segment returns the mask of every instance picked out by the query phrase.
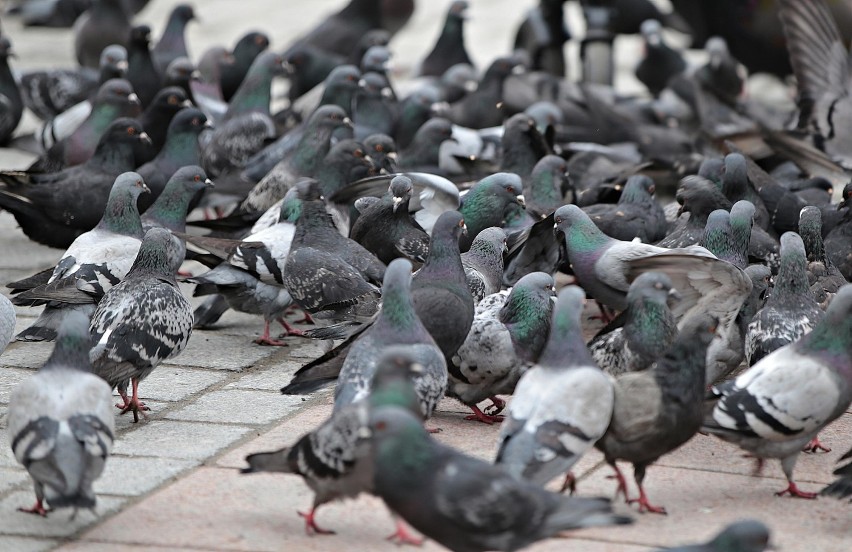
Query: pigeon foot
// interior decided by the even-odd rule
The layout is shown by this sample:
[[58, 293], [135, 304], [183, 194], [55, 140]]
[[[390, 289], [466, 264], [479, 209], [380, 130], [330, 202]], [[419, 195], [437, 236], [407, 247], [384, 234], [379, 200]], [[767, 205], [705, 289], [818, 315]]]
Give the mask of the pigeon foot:
[[655, 513], [664, 515], [668, 515], [664, 507], [652, 505], [648, 500], [643, 487], [640, 484], [639, 489], [639, 498], [627, 500], [628, 504], [638, 503], [639, 507], [639, 512], [642, 513], [646, 511], [650, 513]]
[[25, 513], [34, 514], [45, 517], [50, 510], [44, 507], [42, 499], [37, 499], [35, 504], [29, 508], [21, 507], [17, 510]]
[[487, 414], [481, 411], [476, 405], [469, 406], [474, 413], [465, 417], [466, 420], [477, 421], [490, 425], [502, 422], [505, 416], [499, 415], [493, 415]]
[[484, 409], [488, 415], [495, 416], [502, 412], [506, 405], [506, 401], [496, 396], [492, 396], [488, 399], [493, 403]]
[[303, 517], [305, 520], [305, 530], [307, 535], [319, 534], [320, 535], [328, 535], [335, 534], [335, 531], [320, 528], [317, 524], [315, 520], [316, 508], [312, 508], [309, 512], [297, 512], [299, 516]]
[[560, 489], [560, 493], [564, 493], [566, 490], [570, 490], [570, 495], [574, 495], [576, 492], [576, 486], [577, 480], [573, 473], [569, 471], [570, 472], [566, 473], [564, 481]]
[[623, 494], [626, 503], [630, 504], [630, 500], [627, 489], [627, 483], [625, 478], [621, 471], [616, 464], [613, 463], [612, 466], [616, 474], [606, 477], [612, 479], [616, 479], [618, 483], [617, 486], [614, 498], [617, 498], [619, 494]]
[[817, 493], [813, 492], [807, 492], [799, 490], [797, 486], [794, 482], [790, 481], [787, 488], [781, 491], [775, 493], [776, 496], [783, 496], [788, 493], [792, 498], [815, 499], [817, 498]]
[[259, 345], [266, 346], [288, 346], [285, 342], [281, 341], [275, 339], [270, 336], [270, 326], [268, 321], [265, 321], [265, 327], [263, 335], [258, 338], [254, 340], [254, 343]]
[[385, 539], [400, 545], [407, 545], [420, 546], [424, 543], [424, 538], [418, 538], [411, 533], [401, 519], [396, 518], [396, 531]]
[[287, 321], [282, 318], [279, 318], [278, 321], [282, 326], [287, 334], [282, 334], [282, 338], [291, 335], [300, 336], [304, 336], [304, 332], [290, 325]]
[[810, 440], [803, 449], [803, 452], [816, 453], [820, 451], [827, 452], [831, 452], [831, 448], [824, 446], [820, 441], [818, 436]]

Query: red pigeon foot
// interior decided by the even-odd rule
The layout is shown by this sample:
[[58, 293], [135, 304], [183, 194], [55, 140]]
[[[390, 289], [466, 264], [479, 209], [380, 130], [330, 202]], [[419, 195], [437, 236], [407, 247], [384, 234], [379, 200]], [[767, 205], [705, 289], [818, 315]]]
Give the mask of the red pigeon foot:
[[807, 444], [803, 449], [804, 452], [815, 453], [819, 451], [827, 452], [831, 452], [831, 448], [824, 446], [820, 441], [818, 436], [810, 440]]
[[495, 423], [499, 423], [503, 421], [504, 416], [500, 415], [492, 415], [486, 414], [479, 409], [476, 405], [469, 406], [474, 413], [465, 417], [466, 420], [479, 421], [486, 424], [491, 425]]
[[413, 536], [401, 519], [396, 518], [396, 532], [386, 538], [386, 539], [400, 545], [407, 545], [420, 546], [424, 543], [424, 538], [420, 538]]
[[639, 499], [633, 499], [627, 500], [628, 504], [637, 503], [639, 504], [639, 512], [641, 513], [646, 511], [650, 513], [654, 513], [666, 515], [667, 513], [664, 507], [651, 505], [641, 485], [639, 487]]
[[30, 508], [26, 508], [22, 507], [18, 508], [18, 511], [31, 514], [36, 514], [41, 516], [46, 517], [49, 510], [44, 508], [42, 499], [37, 499], [35, 504]]
[[303, 517], [305, 520], [305, 526], [306, 534], [310, 536], [314, 534], [326, 535], [335, 534], [335, 531], [323, 529], [318, 526], [315, 519], [316, 508], [312, 508], [308, 513], [301, 512], [297, 512], [299, 516]]
[[787, 488], [781, 491], [774, 493], [778, 496], [782, 496], [788, 493], [792, 498], [816, 499], [818, 493], [812, 492], [807, 492], [799, 490], [797, 486], [794, 482], [790, 481]]

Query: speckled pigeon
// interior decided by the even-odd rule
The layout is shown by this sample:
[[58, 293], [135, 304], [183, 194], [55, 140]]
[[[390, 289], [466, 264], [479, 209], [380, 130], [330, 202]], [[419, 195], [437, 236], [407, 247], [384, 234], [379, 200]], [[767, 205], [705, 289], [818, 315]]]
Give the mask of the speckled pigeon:
[[507, 237], [505, 231], [498, 227], [491, 227], [481, 231], [473, 241], [469, 250], [461, 255], [462, 264], [464, 268], [467, 284], [476, 305], [487, 296], [498, 292], [502, 286], [503, 266], [503, 256], [507, 249]]

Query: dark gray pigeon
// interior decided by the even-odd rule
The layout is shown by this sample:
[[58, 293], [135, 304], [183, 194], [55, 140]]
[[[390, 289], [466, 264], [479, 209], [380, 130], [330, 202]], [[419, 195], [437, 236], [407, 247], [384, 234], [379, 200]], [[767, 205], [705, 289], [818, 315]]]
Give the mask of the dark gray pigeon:
[[507, 249], [507, 237], [505, 231], [498, 227], [491, 227], [481, 231], [474, 239], [469, 250], [461, 255], [461, 259], [469, 290], [476, 305], [487, 296], [497, 292], [501, 290], [504, 264], [503, 256]]
[[115, 44], [126, 46], [128, 42], [131, 28], [129, 17], [122, 4], [122, 0], [95, 0], [91, 8], [77, 19], [74, 26], [74, 46], [76, 58], [79, 64], [84, 67], [97, 68], [102, 50], [110, 45]]
[[717, 209], [731, 210], [731, 203], [713, 182], [696, 175], [686, 177], [681, 180], [676, 191], [676, 200], [681, 205], [678, 216], [684, 213], [690, 213], [687, 218], [682, 217], [676, 221], [666, 237], [656, 244], [661, 247], [672, 248], [686, 247], [698, 243], [702, 236], [710, 213]]
[[[606, 461], [615, 469], [618, 482], [617, 492], [623, 492], [627, 503], [638, 502], [640, 512], [666, 513], [664, 508], [652, 505], [647, 498], [643, 485], [646, 469], [664, 455], [678, 448], [694, 436], [700, 430], [703, 414], [703, 398], [706, 390], [705, 375], [705, 360], [707, 349], [716, 332], [717, 320], [709, 314], [699, 314], [687, 320], [672, 346], [646, 371], [625, 373], [617, 377], [615, 383], [615, 404], [611, 423], [606, 433], [595, 446], [604, 453]], [[638, 499], [629, 499], [625, 479], [616, 464], [619, 459], [631, 462], [634, 467], [634, 477], [640, 493]]]
[[128, 57], [128, 69], [126, 78], [132, 85], [134, 90], [138, 95], [143, 107], [146, 108], [151, 105], [157, 93], [162, 86], [162, 77], [153, 59], [150, 49], [150, 36], [151, 30], [148, 25], [138, 25], [132, 27], [127, 45]]
[[524, 373], [517, 385], [500, 433], [500, 444], [495, 462], [504, 466], [510, 474], [543, 486], [554, 478], [567, 473], [571, 468], [604, 434], [609, 426], [613, 410], [614, 394], [612, 379], [604, 374], [595, 363], [583, 341], [581, 319], [585, 298], [584, 290], [576, 286], [567, 286], [560, 291], [553, 314], [548, 340], [536, 364]]
[[777, 349], [793, 342], [812, 330], [817, 323], [823, 318], [824, 312], [810, 294], [807, 273], [807, 262], [804, 244], [798, 234], [787, 232], [781, 238], [781, 262], [778, 274], [774, 279], [775, 283], [763, 308], [757, 312], [748, 327], [745, 342], [745, 354], [748, 365], [752, 366], [766, 356]]
[[311, 510], [306, 513], [298, 512], [305, 520], [305, 529], [308, 534], [330, 534], [335, 532], [318, 527], [315, 519], [317, 508], [330, 501], [356, 496], [362, 492], [370, 492], [373, 487], [373, 466], [369, 454], [369, 430], [368, 426], [369, 408], [385, 405], [394, 405], [407, 409], [417, 416], [421, 416], [420, 400], [411, 383], [422, 375], [423, 368], [419, 361], [405, 345], [387, 347], [378, 359], [372, 380], [369, 398], [348, 405], [334, 412], [331, 417], [316, 429], [300, 438], [295, 444], [276, 451], [257, 453], [245, 457], [250, 467], [242, 469], [242, 473], [270, 472], [299, 474], [315, 494]]
[[24, 108], [24, 99], [8, 64], [8, 58], [14, 55], [9, 39], [3, 35], [0, 39], [0, 144], [5, 145], [9, 142], [21, 119]]
[[852, 281], [852, 182], [844, 187], [842, 199], [837, 206], [837, 212], [845, 208], [845, 212], [835, 226], [825, 237], [825, 246], [827, 255], [846, 279]]
[[396, 259], [388, 266], [382, 289], [382, 304], [375, 322], [359, 336], [350, 349], [343, 364], [335, 391], [335, 410], [339, 410], [368, 396], [379, 357], [386, 348], [393, 345], [406, 345], [409, 353], [424, 369], [413, 380], [419, 399], [420, 410], [424, 419], [429, 418], [447, 389], [447, 365], [442, 353], [416, 313], [411, 292], [411, 263], [404, 259]]
[[730, 524], [711, 540], [707, 543], [674, 547], [658, 551], [659, 552], [761, 552], [769, 548], [770, 534], [768, 527], [760, 521], [752, 520], [743, 520]]
[[[823, 489], [820, 494], [826, 496], [832, 496], [839, 499], [843, 499], [852, 496], [852, 462], [850, 462], [836, 469], [833, 473], [839, 476], [834, 482]], [[850, 451], [843, 455], [840, 459], [843, 460], [852, 458], [852, 448]]]
[[[463, 343], [451, 358], [448, 395], [457, 398], [474, 412], [466, 419], [477, 420], [489, 424], [502, 420], [502, 416], [496, 416], [505, 404], [497, 395], [512, 393], [518, 381], [539, 355], [546, 342], [553, 304], [554, 282], [550, 275], [543, 273], [532, 273], [525, 276], [509, 291], [496, 293], [486, 297], [477, 305], [470, 329]], [[495, 411], [490, 414], [482, 412], [476, 404], [490, 397]]]
[[664, 274], [655, 272], [646, 272], [637, 277], [631, 284], [627, 296], [628, 307], [624, 312], [624, 325], [607, 332], [607, 328], [589, 342], [588, 346], [594, 361], [604, 371], [613, 376], [627, 372], [644, 370], [660, 357], [661, 353], [670, 347], [678, 333], [676, 319], [669, 306], [680, 300], [680, 295], [673, 286], [670, 278]]
[[772, 352], [735, 379], [716, 386], [712, 390], [717, 399], [712, 411], [705, 419], [703, 429], [740, 447], [758, 459], [758, 470], [765, 459], [778, 458], [788, 482], [788, 487], [779, 493], [802, 498], [815, 498], [817, 493], [801, 491], [793, 480], [793, 472], [799, 453], [817, 436], [818, 432], [845, 412], [852, 401], [852, 285], [846, 285], [838, 292], [821, 322], [801, 338]]
[[515, 551], [539, 540], [558, 535], [564, 531], [583, 527], [630, 523], [629, 518], [612, 514], [609, 500], [601, 498], [583, 498], [565, 497], [545, 490], [531, 483], [517, 480], [500, 467], [466, 455], [433, 440], [417, 418], [402, 408], [387, 406], [373, 410], [370, 417], [371, 449], [374, 460], [374, 493], [383, 499], [388, 507], [414, 528], [445, 547], [458, 552], [479, 552], [488, 550]]
[[[105, 294], [92, 317], [90, 328], [94, 344], [90, 354], [95, 373], [104, 379], [112, 387], [118, 386], [124, 405], [118, 405], [122, 414], [133, 410], [134, 421], [138, 421], [138, 413], [149, 409], [138, 398], [138, 386], [160, 363], [179, 354], [185, 347], [192, 331], [193, 319], [192, 307], [176, 285], [175, 274], [183, 260], [179, 241], [167, 229], [155, 228], [147, 232], [132, 267], [124, 279]], [[132, 397], [126, 395], [127, 379], [132, 381]]]
[[614, 238], [628, 241], [638, 237], [643, 243], [654, 243], [665, 237], [667, 226], [663, 209], [654, 197], [655, 185], [653, 180], [644, 175], [633, 175], [627, 181], [617, 204], [597, 204], [582, 208], [604, 233]]
[[411, 286], [411, 294], [417, 315], [447, 358], [451, 358], [465, 340], [474, 317], [474, 301], [468, 288], [459, 250], [459, 238], [466, 229], [464, 217], [458, 211], [447, 211], [439, 217], [432, 232], [429, 254], [423, 267], [415, 273]]
[[160, 39], [152, 49], [153, 58], [160, 72], [164, 74], [170, 63], [179, 57], [189, 57], [185, 40], [185, 30], [188, 23], [196, 18], [192, 6], [188, 4], [178, 4], [172, 9]]
[[114, 421], [111, 390], [105, 382], [93, 374], [88, 355], [90, 344], [87, 317], [81, 313], [74, 313], [66, 318], [60, 327], [56, 345], [50, 357], [38, 372], [17, 386], [12, 393], [8, 410], [8, 432], [16, 460], [28, 470], [35, 486], [36, 502], [32, 508], [19, 510], [44, 516], [50, 511], [43, 506], [46, 498], [50, 510], [66, 507], [93, 509], [97, 501], [91, 485], [102, 473], [114, 439]]
[[846, 284], [846, 280], [828, 256], [825, 247], [822, 234], [823, 228], [821, 210], [815, 206], [807, 206], [800, 212], [799, 229], [799, 234], [803, 241], [808, 260], [807, 272], [811, 295], [822, 308], [826, 308], [840, 287]]
[[440, 77], [452, 66], [462, 63], [473, 65], [464, 47], [464, 21], [466, 17], [466, 11], [469, 5], [466, 0], [456, 0], [449, 7], [445, 21], [438, 39], [433, 48], [420, 65], [419, 75]]
[[635, 69], [635, 75], [647, 88], [652, 95], [657, 96], [666, 88], [671, 79], [685, 71], [687, 66], [682, 54], [666, 44], [662, 35], [662, 25], [656, 19], [648, 19], [641, 24], [641, 33], [644, 40], [645, 50], [645, 55]]

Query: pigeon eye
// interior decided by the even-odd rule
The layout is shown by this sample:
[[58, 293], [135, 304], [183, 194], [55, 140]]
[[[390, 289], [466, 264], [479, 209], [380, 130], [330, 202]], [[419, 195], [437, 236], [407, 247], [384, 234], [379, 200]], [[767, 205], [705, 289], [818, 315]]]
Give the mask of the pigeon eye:
[[192, 125], [195, 126], [199, 125], [200, 123], [199, 119], [197, 118], [193, 118], [191, 122]]
[[514, 188], [513, 186], [509, 186], [507, 189], [510, 194], [514, 194], [515, 192]]
[[387, 426], [386, 422], [382, 421], [378, 421], [374, 426], [376, 430], [381, 431], [385, 430]]
[[201, 181], [201, 179], [200, 175], [195, 175], [194, 177], [194, 181], [199, 182]]
[[175, 105], [177, 102], [178, 101], [176, 97], [174, 96], [170, 96], [168, 102], [171, 105]]
[[127, 130], [127, 134], [132, 136], [136, 134], [136, 129], [133, 127], [128, 127]]
[[458, 227], [463, 228], [465, 225], [465, 223], [463, 219], [459, 221], [458, 226]]
[[374, 149], [376, 150], [374, 151], [381, 152], [379, 153], [383, 152], [383, 146], [381, 145], [376, 145]]
[[353, 152], [356, 157], [361, 158], [364, 156], [364, 152], [361, 150], [359, 149], [357, 149]]

